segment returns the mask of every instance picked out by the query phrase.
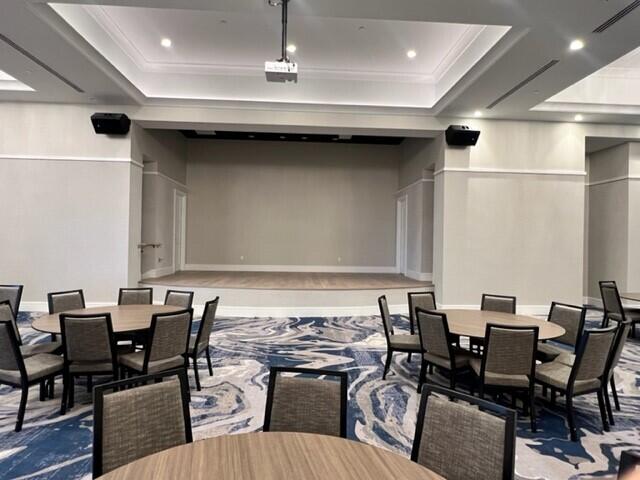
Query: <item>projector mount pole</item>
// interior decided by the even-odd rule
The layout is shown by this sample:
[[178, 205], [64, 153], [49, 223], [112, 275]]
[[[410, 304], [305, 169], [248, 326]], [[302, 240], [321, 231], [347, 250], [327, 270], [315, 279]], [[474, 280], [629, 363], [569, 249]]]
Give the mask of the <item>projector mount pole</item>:
[[281, 6], [282, 10], [282, 35], [281, 58], [277, 61], [284, 62], [290, 62], [287, 53], [287, 39], [288, 17], [288, 4], [289, 0], [268, 0], [269, 5], [274, 6]]

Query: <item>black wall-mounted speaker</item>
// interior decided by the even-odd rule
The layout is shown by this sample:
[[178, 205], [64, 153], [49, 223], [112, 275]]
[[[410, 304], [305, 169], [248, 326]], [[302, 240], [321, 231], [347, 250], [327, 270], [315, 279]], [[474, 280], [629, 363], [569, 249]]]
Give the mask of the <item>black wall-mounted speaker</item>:
[[95, 131], [98, 134], [121, 135], [125, 135], [129, 132], [131, 121], [126, 114], [120, 113], [96, 113], [91, 116], [91, 120]]
[[468, 126], [456, 125], [450, 125], [445, 132], [447, 144], [451, 146], [475, 146], [478, 140], [480, 133], [478, 130], [471, 130]]

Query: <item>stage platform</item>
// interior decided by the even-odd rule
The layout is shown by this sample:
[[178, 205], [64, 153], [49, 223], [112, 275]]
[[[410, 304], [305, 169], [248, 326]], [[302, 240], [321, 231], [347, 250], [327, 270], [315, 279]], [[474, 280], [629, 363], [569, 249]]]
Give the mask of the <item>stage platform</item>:
[[183, 271], [170, 275], [141, 281], [140, 285], [154, 287], [154, 301], [163, 301], [166, 289], [189, 290], [194, 291], [194, 304], [198, 314], [205, 302], [220, 295], [219, 314], [225, 316], [257, 317], [290, 316], [333, 316], [378, 315], [377, 297], [386, 295], [392, 313], [408, 313], [407, 292], [433, 290], [433, 285], [429, 282], [418, 281], [398, 274], [293, 272], [259, 272]]

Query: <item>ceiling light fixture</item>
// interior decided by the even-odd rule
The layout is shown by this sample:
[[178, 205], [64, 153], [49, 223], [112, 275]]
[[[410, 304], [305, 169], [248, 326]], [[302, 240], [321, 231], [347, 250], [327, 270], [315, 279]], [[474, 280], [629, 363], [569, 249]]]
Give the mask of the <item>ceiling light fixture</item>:
[[583, 41], [579, 39], [575, 39], [570, 43], [569, 48], [572, 51], [576, 51], [580, 50], [584, 47], [584, 43]]
[[289, 44], [287, 47], [287, 52], [294, 54], [297, 50], [297, 46], [294, 44]]
[[162, 38], [161, 43], [162, 46], [166, 48], [170, 48], [172, 45], [172, 40], [169, 38]]
[[477, 109], [474, 113], [474, 116], [477, 117], [482, 117], [483, 115], [482, 111], [478, 110]]
[[417, 56], [417, 52], [414, 50], [411, 50], [407, 51], [407, 57], [411, 59], [413, 59]]
[[574, 116], [574, 120], [578, 122], [584, 121], [583, 120], [584, 118], [582, 114], [577, 114]]

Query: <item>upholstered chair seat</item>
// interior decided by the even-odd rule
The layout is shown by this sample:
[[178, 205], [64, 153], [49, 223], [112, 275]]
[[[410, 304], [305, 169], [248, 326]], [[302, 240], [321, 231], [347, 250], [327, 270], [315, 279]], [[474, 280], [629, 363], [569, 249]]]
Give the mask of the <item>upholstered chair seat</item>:
[[[461, 369], [469, 366], [471, 360], [475, 358], [472, 354], [465, 350], [460, 348], [455, 348], [454, 364], [456, 368]], [[423, 358], [427, 362], [443, 368], [449, 369], [451, 365], [451, 361], [449, 358], [429, 353], [424, 353]]]
[[[29, 382], [34, 382], [43, 378], [49, 377], [62, 371], [63, 363], [63, 359], [59, 356], [48, 354], [38, 354], [24, 359], [24, 364], [27, 377]], [[8, 382], [14, 384], [20, 384], [21, 380], [21, 375], [19, 370], [8, 370], [0, 369], [0, 381]]]
[[59, 341], [52, 342], [48, 342], [35, 344], [21, 345], [20, 348], [22, 354], [25, 358], [40, 354], [56, 354], [61, 351], [62, 343]]
[[[485, 371], [485, 377], [484, 381], [485, 385], [494, 386], [528, 388], [530, 381], [529, 376], [522, 374], [518, 374], [498, 373], [489, 371]], [[473, 357], [469, 361], [469, 365], [476, 375], [480, 376], [482, 365], [482, 359]]]
[[[155, 361], [149, 361], [147, 370], [144, 372], [151, 374], [156, 373], [175, 368], [184, 367], [185, 361], [184, 357], [181, 355]], [[119, 356], [119, 363], [124, 366], [133, 370], [140, 372], [144, 370], [145, 351], [140, 351], [138, 352], [130, 353]]]
[[544, 362], [548, 362], [552, 361], [562, 354], [567, 353], [567, 349], [547, 342], [539, 342], [537, 349], [537, 358]]
[[61, 350], [61, 342], [47, 342], [29, 345], [23, 345], [22, 340], [18, 326], [16, 316], [16, 312], [10, 299], [8, 300], [0, 300], [0, 321], [7, 321], [11, 323], [18, 343], [21, 355], [25, 358], [39, 354], [58, 354]]
[[[568, 388], [572, 367], [564, 364], [558, 361], [554, 361], [546, 364], [541, 365], [537, 368], [536, 375], [536, 379], [549, 385], [565, 391]], [[576, 394], [600, 388], [601, 384], [600, 380], [596, 378], [587, 380], [576, 380], [572, 391]]]
[[394, 334], [395, 335], [390, 335], [389, 342], [392, 348], [394, 349], [406, 351], [410, 350], [416, 352], [421, 352], [420, 343], [418, 335]]
[[418, 335], [406, 334], [396, 334], [394, 328], [391, 316], [389, 312], [387, 300], [384, 295], [377, 298], [387, 345], [387, 353], [382, 378], [385, 379], [391, 365], [393, 353], [396, 352], [417, 353], [421, 352], [420, 341]]

